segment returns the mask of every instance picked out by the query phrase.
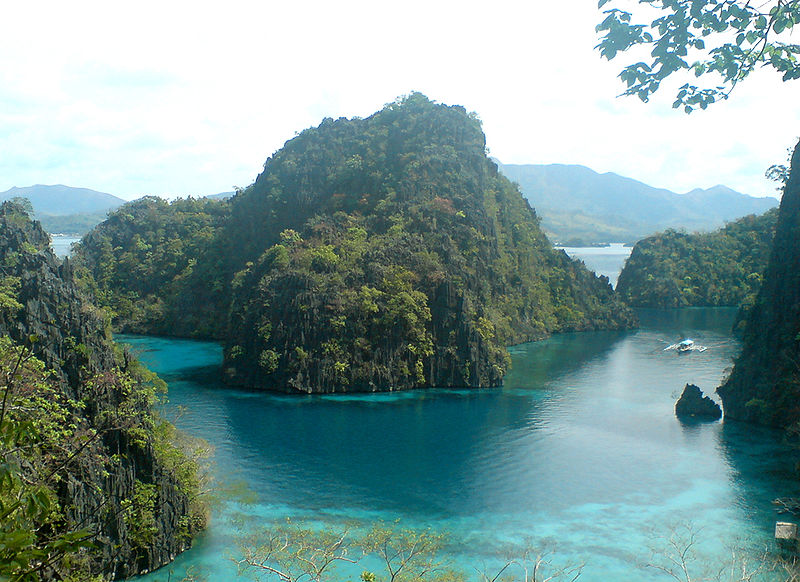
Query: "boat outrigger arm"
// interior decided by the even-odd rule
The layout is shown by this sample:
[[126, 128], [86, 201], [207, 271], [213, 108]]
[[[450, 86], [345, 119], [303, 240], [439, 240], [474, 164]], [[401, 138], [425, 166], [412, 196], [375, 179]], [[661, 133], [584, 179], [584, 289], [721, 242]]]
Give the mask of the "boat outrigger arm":
[[667, 346], [663, 351], [671, 350], [675, 350], [679, 353], [688, 353], [693, 351], [702, 352], [709, 348], [705, 346], [701, 346], [696, 344], [693, 340], [689, 339], [685, 339], [680, 342]]

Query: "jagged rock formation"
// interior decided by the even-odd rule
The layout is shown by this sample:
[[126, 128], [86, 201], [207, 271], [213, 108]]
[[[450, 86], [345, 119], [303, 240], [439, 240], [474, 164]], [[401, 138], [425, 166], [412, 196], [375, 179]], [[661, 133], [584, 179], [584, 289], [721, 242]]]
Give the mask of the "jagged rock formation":
[[[98, 575], [112, 580], [127, 577], [163, 566], [191, 544], [192, 535], [201, 527], [203, 518], [192, 496], [196, 483], [195, 466], [164, 438], [171, 427], [155, 417], [152, 408], [157, 378], [148, 376], [131, 357], [115, 348], [110, 340], [110, 330], [104, 313], [93, 306], [73, 283], [69, 261], [60, 264], [50, 249], [48, 235], [16, 205], [9, 201], [0, 206], [0, 334], [10, 345], [27, 346], [47, 369], [36, 382], [60, 405], [60, 413], [71, 418], [70, 429], [59, 444], [69, 455], [53, 482], [44, 485], [56, 495], [62, 518], [33, 536], [78, 530], [88, 530], [95, 548], [83, 556], [84, 575]], [[48, 462], [46, 458], [22, 458], [22, 467], [33, 475], [40, 473], [35, 464]], [[66, 574], [53, 565], [41, 569], [41, 577], [59, 579]], [[44, 408], [32, 416], [37, 423], [53, 412]]]
[[[635, 324], [635, 317], [616, 297], [608, 282], [553, 248], [539, 227], [538, 217], [519, 192], [486, 156], [484, 135], [477, 119], [461, 107], [436, 104], [414, 93], [365, 119], [328, 119], [291, 140], [267, 162], [256, 182], [221, 206], [200, 208], [197, 202], [172, 203], [153, 213], [151, 200], [124, 206], [86, 238], [74, 255], [90, 287], [94, 286], [118, 313], [133, 314], [139, 331], [192, 335], [192, 330], [222, 338], [225, 344], [225, 378], [230, 383], [281, 391], [320, 392], [392, 390], [437, 386], [487, 387], [500, 384], [509, 362], [506, 346], [564, 331], [626, 328]], [[185, 232], [189, 238], [169, 237], [171, 232]], [[211, 215], [213, 207], [228, 213]]]
[[228, 237], [250, 262], [234, 277], [230, 324], [225, 351], [225, 369], [229, 382], [278, 390], [308, 392], [372, 391], [437, 386], [499, 386], [508, 365], [507, 345], [542, 338], [555, 331], [629, 327], [635, 319], [616, 299], [610, 286], [559, 251], [554, 251], [539, 227], [538, 218], [523, 197], [487, 157], [481, 123], [462, 108], [436, 104], [415, 93], [368, 118], [328, 120], [290, 141], [267, 162], [255, 184], [232, 199]]
[[686, 384], [684, 390], [675, 407], [675, 413], [678, 418], [683, 419], [692, 418], [706, 420], [716, 420], [722, 417], [722, 411], [720, 407], [714, 400], [709, 397], [704, 395], [700, 388], [692, 384]]
[[758, 297], [746, 321], [742, 351], [729, 378], [717, 391], [722, 399], [726, 418], [749, 421], [776, 426], [787, 427], [800, 422], [800, 280], [800, 144], [793, 153], [789, 178], [784, 188], [770, 259]]

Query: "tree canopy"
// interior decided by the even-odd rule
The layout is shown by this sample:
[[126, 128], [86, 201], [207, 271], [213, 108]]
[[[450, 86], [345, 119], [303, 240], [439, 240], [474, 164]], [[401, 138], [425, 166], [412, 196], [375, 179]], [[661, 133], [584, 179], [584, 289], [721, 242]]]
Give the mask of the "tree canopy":
[[759, 289], [769, 256], [777, 220], [777, 208], [758, 216], [746, 216], [714, 232], [690, 234], [670, 230], [645, 238], [636, 244], [619, 277], [617, 291], [628, 304], [633, 306], [666, 308], [696, 306], [731, 306], [752, 304]]
[[[697, 79], [709, 74], [717, 83], [701, 86], [689, 81], [679, 87], [673, 107], [683, 107], [687, 113], [698, 107], [703, 109], [720, 99], [726, 99], [735, 86], [758, 67], [772, 68], [781, 74], [784, 81], [800, 78], [800, 66], [797, 61], [800, 45], [787, 42], [794, 27], [800, 20], [800, 0], [768, 0], [760, 3], [744, 0], [637, 0], [636, 12], [627, 9], [632, 0], [598, 0], [598, 8], [604, 8], [605, 17], [596, 29], [602, 36], [598, 47], [602, 56], [610, 60], [629, 50], [635, 61], [625, 66], [619, 76], [626, 85], [625, 95], [635, 95], [646, 102], [666, 78], [675, 73], [684, 73]], [[640, 55], [636, 48], [649, 49], [649, 54]]]

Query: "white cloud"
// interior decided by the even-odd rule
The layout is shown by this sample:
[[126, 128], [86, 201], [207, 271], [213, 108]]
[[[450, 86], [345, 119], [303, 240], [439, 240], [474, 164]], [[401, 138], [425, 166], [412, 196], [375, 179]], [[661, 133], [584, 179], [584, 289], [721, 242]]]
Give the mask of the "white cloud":
[[679, 192], [721, 183], [755, 195], [773, 193], [773, 186], [761, 177], [770, 164], [781, 161], [800, 133], [800, 112], [796, 110], [800, 86], [784, 85], [769, 74], [758, 75], [737, 89], [730, 101], [690, 116], [670, 109], [671, 95], [658, 96], [650, 105], [615, 97], [622, 89], [616, 77], [620, 64], [603, 62], [592, 48], [597, 42], [594, 26], [600, 17], [593, 1], [564, 3], [502, 1], [493, 3], [410, 0], [400, 4], [348, 1], [190, 3], [142, 1], [134, 4], [99, 2], [16, 3], [7, 8], [0, 42], [0, 189], [37, 183], [61, 183], [89, 187], [129, 197], [145, 194], [207, 194], [249, 184], [261, 170], [264, 160], [296, 133], [328, 116], [366, 116], [400, 95], [417, 89], [442, 102], [462, 104], [482, 117], [491, 154], [509, 163], [580, 163], [601, 171], [612, 171]]

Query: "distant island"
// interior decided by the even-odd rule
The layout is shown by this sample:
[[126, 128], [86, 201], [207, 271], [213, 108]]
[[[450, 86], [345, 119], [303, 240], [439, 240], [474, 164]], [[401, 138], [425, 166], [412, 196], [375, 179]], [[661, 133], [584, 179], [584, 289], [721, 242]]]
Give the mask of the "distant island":
[[[0, 203], [17, 198], [26, 198], [30, 203], [34, 218], [39, 220], [44, 230], [52, 235], [56, 234], [77, 237], [83, 236], [107, 217], [109, 212], [122, 206], [127, 201], [114, 195], [85, 188], [60, 185], [35, 185], [24, 187], [14, 187], [0, 194]], [[232, 196], [236, 193], [232, 191], [208, 195], [204, 198], [212, 199], [224, 199]]]
[[612, 173], [600, 174], [584, 166], [559, 164], [543, 165], [500, 164], [501, 171], [511, 180], [519, 184], [521, 191], [541, 217], [543, 228], [554, 242], [568, 246], [584, 246], [611, 241], [632, 243], [646, 236], [668, 229], [683, 229], [687, 231], [709, 231], [722, 227], [726, 222], [751, 214], [760, 214], [776, 206], [778, 201], [772, 197], [758, 198], [739, 193], [725, 186], [720, 185], [704, 190], [698, 188], [684, 194], [679, 194]]

